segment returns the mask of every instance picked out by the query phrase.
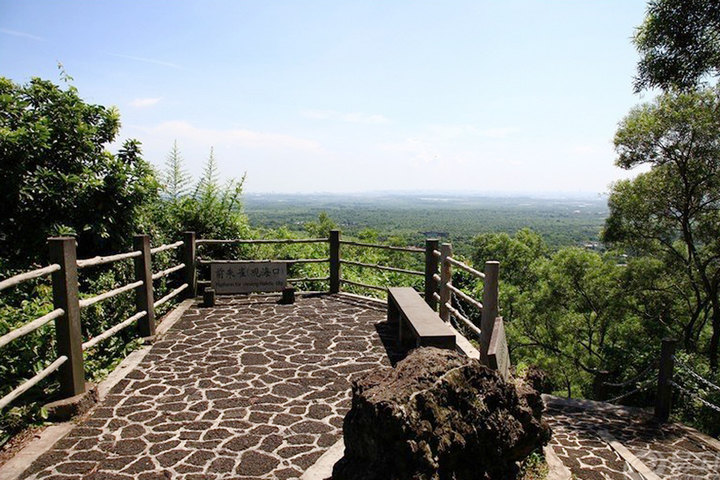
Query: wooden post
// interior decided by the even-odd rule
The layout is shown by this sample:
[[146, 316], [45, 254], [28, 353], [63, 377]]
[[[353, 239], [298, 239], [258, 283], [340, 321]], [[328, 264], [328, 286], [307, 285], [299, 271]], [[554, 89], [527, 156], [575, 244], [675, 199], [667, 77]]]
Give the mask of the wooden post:
[[286, 305], [295, 304], [295, 287], [291, 286], [287, 286], [282, 290], [282, 294], [280, 303]]
[[136, 281], [143, 281], [143, 284], [136, 288], [136, 301], [137, 311], [147, 311], [146, 315], [138, 321], [138, 329], [141, 337], [150, 337], [155, 335], [155, 317], [152, 273], [150, 245], [150, 237], [147, 235], [135, 235], [133, 238], [133, 249], [136, 251], [141, 251], [142, 255], [134, 258], [135, 277]]
[[183, 263], [185, 264], [184, 273], [185, 282], [188, 284], [186, 298], [194, 298], [197, 293], [196, 255], [195, 232], [184, 232], [183, 235], [184, 246], [183, 255]]
[[340, 276], [341, 272], [340, 263], [340, 237], [341, 233], [340, 230], [331, 230], [329, 238], [330, 278], [330, 293], [338, 293], [340, 290]]
[[670, 338], [666, 338], [662, 340], [657, 389], [655, 412], [654, 414], [657, 419], [663, 422], [667, 421], [670, 415], [672, 395], [672, 387], [671, 383], [673, 379], [674, 369], [674, 355], [676, 348], [677, 340]]
[[440, 274], [441, 278], [440, 283], [440, 300], [439, 313], [442, 320], [449, 323], [450, 317], [450, 312], [446, 305], [451, 301], [451, 290], [446, 286], [452, 282], [452, 266], [446, 259], [452, 256], [452, 245], [449, 243], [443, 243], [440, 248], [441, 253], [440, 262]]
[[203, 307], [211, 307], [215, 306], [215, 290], [212, 288], [205, 288], [203, 292]]
[[77, 260], [75, 238], [71, 237], [57, 237], [48, 239], [49, 251], [49, 260], [51, 264], [60, 264], [61, 270], [52, 273], [53, 300], [55, 309], [62, 308], [66, 313], [55, 320], [57, 351], [58, 356], [66, 356], [68, 359], [59, 369], [61, 395], [66, 398], [81, 394], [85, 392], [82, 339], [78, 290]]
[[488, 350], [495, 322], [495, 318], [498, 316], [498, 293], [499, 262], [495, 261], [486, 261], [484, 274], [485, 273], [483, 293], [483, 308], [481, 320], [480, 349], [480, 362], [486, 365], [488, 364]]
[[426, 239], [425, 246], [425, 270], [424, 297], [426, 302], [433, 310], [437, 310], [437, 301], [433, 294], [438, 292], [438, 282], [434, 277], [434, 275], [438, 274], [438, 257], [435, 256], [433, 252], [439, 249], [439, 239]]
[[593, 381], [593, 394], [594, 400], [604, 401], [608, 398], [607, 393], [607, 389], [606, 382], [608, 381], [610, 374], [608, 371], [602, 370], [597, 372], [596, 371]]

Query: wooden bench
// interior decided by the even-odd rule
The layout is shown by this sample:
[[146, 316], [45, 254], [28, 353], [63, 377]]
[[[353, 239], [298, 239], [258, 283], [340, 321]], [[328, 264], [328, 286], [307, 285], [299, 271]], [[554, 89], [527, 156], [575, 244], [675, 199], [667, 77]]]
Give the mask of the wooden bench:
[[414, 347], [429, 346], [454, 350], [456, 346], [456, 339], [454, 330], [441, 319], [437, 313], [429, 307], [418, 293], [411, 287], [393, 287], [388, 289], [388, 322], [393, 323], [398, 322], [399, 341], [403, 345]]

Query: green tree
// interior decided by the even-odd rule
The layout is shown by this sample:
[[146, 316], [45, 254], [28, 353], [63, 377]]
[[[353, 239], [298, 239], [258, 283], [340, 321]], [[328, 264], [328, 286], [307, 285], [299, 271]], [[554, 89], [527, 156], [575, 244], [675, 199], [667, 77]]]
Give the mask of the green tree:
[[326, 238], [330, 236], [330, 231], [337, 228], [337, 223], [324, 211], [319, 213], [317, 220], [304, 223], [304, 228], [311, 237]]
[[[239, 179], [230, 179], [224, 185], [219, 182], [218, 165], [212, 147], [200, 178], [193, 188], [188, 189], [189, 179], [184, 172], [182, 157], [175, 143], [168, 157], [165, 173], [161, 176], [164, 180], [163, 188], [170, 193], [170, 198], [156, 202], [154, 220], [164, 235], [170, 238], [178, 238], [183, 231], [193, 231], [201, 238], [247, 238], [250, 234], [246, 215], [243, 211], [242, 196], [245, 174]], [[173, 190], [177, 195], [172, 195]], [[193, 193], [187, 193], [190, 189]]]
[[707, 75], [718, 75], [720, 71], [720, 3], [715, 0], [654, 0], [649, 3], [645, 20], [638, 29], [634, 38], [634, 42], [641, 56], [638, 66], [638, 72], [635, 82], [636, 92], [647, 88], [660, 88], [666, 91], [675, 88], [685, 89], [694, 87]]
[[510, 345], [517, 358], [544, 366], [550, 373], [556, 385], [564, 385], [568, 395], [589, 394], [588, 386], [593, 375], [601, 370], [624, 371], [628, 360], [626, 352], [634, 350], [631, 343], [636, 336], [638, 325], [626, 311], [627, 293], [621, 281], [622, 270], [611, 257], [574, 247], [559, 250], [549, 258], [533, 263], [537, 282], [525, 287], [518, 299], [514, 319], [509, 325]]
[[182, 197], [187, 195], [190, 182], [190, 175], [185, 171], [181, 154], [175, 140], [166, 160], [166, 168], [163, 177], [163, 184], [164, 190], [172, 202], [176, 202]]
[[712, 331], [708, 351], [712, 368], [717, 369], [720, 332], [720, 157], [720, 98], [716, 89], [680, 93], [666, 93], [651, 103], [635, 108], [621, 123], [615, 137], [615, 144], [618, 154], [617, 165], [628, 170], [643, 164], [651, 169], [632, 180], [619, 181], [613, 186], [609, 200], [610, 211], [603, 236], [605, 241], [627, 248], [633, 253], [662, 259], [675, 277], [682, 278], [682, 287], [687, 288], [690, 300], [685, 313], [689, 324], [703, 325], [703, 315], [710, 319]]
[[46, 237], [57, 234], [77, 234], [80, 256], [122, 250], [128, 245], [131, 233], [141, 227], [141, 211], [156, 196], [158, 186], [152, 169], [141, 157], [139, 142], [127, 140], [116, 155], [111, 153], [105, 147], [116, 139], [120, 123], [117, 109], [85, 103], [72, 85], [64, 89], [48, 81], [35, 78], [25, 85], [19, 85], [6, 78], [0, 78], [0, 202], [3, 212], [0, 218], [0, 255], [12, 266], [26, 268], [29, 263], [42, 261], [46, 254]]

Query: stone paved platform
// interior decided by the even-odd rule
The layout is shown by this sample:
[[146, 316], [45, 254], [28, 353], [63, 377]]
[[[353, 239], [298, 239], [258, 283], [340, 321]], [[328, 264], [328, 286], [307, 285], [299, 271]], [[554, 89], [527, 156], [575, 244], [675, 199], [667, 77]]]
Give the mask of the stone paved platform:
[[351, 376], [399, 359], [392, 330], [386, 325], [384, 307], [338, 295], [300, 298], [295, 305], [277, 305], [277, 296], [219, 297], [216, 308], [191, 308], [150, 351], [137, 368], [113, 388], [98, 408], [31, 466], [22, 478], [64, 480], [86, 479], [121, 480], [181, 479], [185, 480], [297, 478], [340, 438], [343, 417], [349, 407]]
[[[550, 402], [545, 416], [553, 429], [553, 437], [550, 444], [559, 458], [577, 478], [582, 480], [623, 479], [720, 480], [720, 451], [681, 425], [657, 423], [649, 414], [639, 411], [617, 409], [605, 404], [589, 402], [581, 408]], [[634, 457], [647, 469], [647, 474], [642, 474], [628, 459]]]

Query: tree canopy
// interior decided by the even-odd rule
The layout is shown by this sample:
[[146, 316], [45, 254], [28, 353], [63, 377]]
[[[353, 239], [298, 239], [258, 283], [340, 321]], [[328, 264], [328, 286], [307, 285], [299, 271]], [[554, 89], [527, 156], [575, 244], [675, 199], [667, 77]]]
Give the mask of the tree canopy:
[[[615, 137], [615, 144], [618, 154], [617, 165], [628, 170], [642, 164], [651, 168], [632, 180], [619, 181], [613, 186], [609, 200], [610, 213], [603, 236], [606, 242], [622, 246], [636, 254], [663, 259], [669, 275], [677, 279], [679, 290], [689, 293], [686, 315], [690, 324], [700, 329], [707, 318], [711, 319], [712, 333], [708, 349], [711, 364], [716, 368], [720, 333], [720, 142], [720, 96], [716, 89], [698, 91], [665, 93], [653, 102], [633, 109], [621, 123]], [[686, 335], [686, 346], [692, 344]]]
[[149, 164], [142, 159], [139, 142], [127, 140], [116, 154], [109, 153], [107, 146], [116, 139], [120, 125], [119, 114], [115, 109], [87, 103], [79, 97], [75, 87], [62, 88], [48, 81], [35, 78], [25, 85], [19, 85], [6, 78], [0, 78], [0, 201], [3, 211], [0, 221], [0, 256], [9, 263], [26, 267], [29, 262], [42, 260], [45, 254], [46, 237], [58, 234], [74, 234], [78, 236], [82, 255], [122, 250], [141, 220], [138, 210], [156, 197], [158, 186]]
[[635, 90], [640, 91], [647, 88], [659, 88], [666, 91], [672, 89], [686, 89], [694, 87], [707, 75], [715, 76], [720, 74], [720, 3], [715, 0], [654, 0], [649, 3], [646, 17], [643, 24], [639, 27], [634, 38], [634, 42], [641, 56], [635, 81]]

